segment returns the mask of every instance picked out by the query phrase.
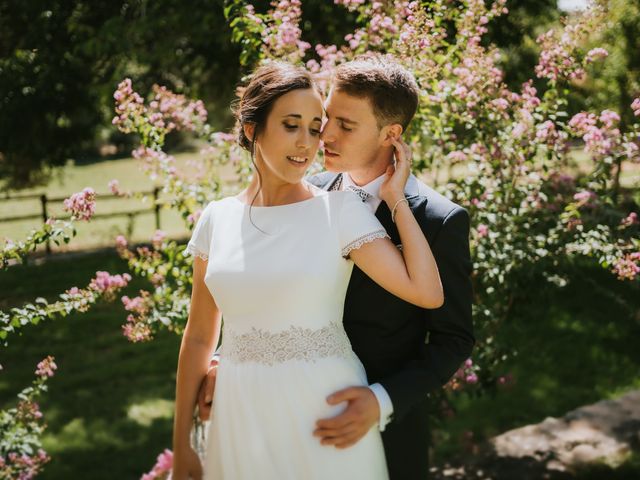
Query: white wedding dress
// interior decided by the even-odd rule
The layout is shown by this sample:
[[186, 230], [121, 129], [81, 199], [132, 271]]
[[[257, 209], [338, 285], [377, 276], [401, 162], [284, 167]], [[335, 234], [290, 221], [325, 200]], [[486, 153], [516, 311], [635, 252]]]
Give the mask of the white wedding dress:
[[251, 222], [248, 206], [233, 196], [208, 204], [199, 219], [187, 248], [187, 252], [209, 260], [205, 281], [223, 315], [222, 345], [204, 463], [204, 478], [210, 480], [352, 480], [356, 479], [381, 480], [388, 478], [380, 432], [374, 427], [355, 446], [345, 449], [322, 445], [313, 434], [316, 420], [334, 416], [344, 410], [345, 405], [330, 406], [325, 402], [328, 395], [345, 387], [368, 384], [365, 371], [353, 352], [342, 325], [343, 303], [353, 264], [347, 257], [349, 252], [372, 240], [387, 236], [384, 228], [355, 194], [348, 192], [325, 192], [317, 189], [315, 197], [293, 204], [270, 207], [251, 207]]

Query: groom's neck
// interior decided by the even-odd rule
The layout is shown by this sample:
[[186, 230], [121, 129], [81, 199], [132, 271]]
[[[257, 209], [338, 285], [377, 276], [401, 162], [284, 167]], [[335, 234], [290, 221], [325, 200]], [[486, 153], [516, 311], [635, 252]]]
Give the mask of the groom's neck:
[[347, 172], [355, 184], [359, 186], [364, 186], [371, 182], [385, 173], [387, 168], [393, 161], [392, 155], [387, 157], [380, 157], [368, 165], [360, 169], [356, 168], [352, 169]]

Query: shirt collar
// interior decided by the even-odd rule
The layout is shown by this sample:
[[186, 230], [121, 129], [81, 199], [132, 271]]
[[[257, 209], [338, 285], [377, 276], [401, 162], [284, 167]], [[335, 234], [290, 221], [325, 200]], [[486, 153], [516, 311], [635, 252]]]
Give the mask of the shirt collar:
[[[384, 180], [385, 175], [383, 174], [367, 184], [360, 187], [355, 184], [348, 172], [342, 173], [342, 182], [341, 189], [344, 190], [349, 186], [360, 188], [377, 199], [379, 198], [379, 193], [380, 187]], [[419, 195], [419, 183], [416, 177], [412, 173], [407, 180], [404, 192], [406, 196], [410, 197]]]

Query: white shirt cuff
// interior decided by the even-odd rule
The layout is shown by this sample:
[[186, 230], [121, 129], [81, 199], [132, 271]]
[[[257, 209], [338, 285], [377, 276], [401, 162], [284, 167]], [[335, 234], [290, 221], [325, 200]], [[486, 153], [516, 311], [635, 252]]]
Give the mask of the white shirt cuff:
[[392, 420], [393, 412], [393, 404], [387, 392], [381, 384], [376, 383], [369, 386], [370, 389], [374, 394], [378, 402], [380, 411], [379, 425], [379, 429], [381, 432], [385, 430], [386, 425]]

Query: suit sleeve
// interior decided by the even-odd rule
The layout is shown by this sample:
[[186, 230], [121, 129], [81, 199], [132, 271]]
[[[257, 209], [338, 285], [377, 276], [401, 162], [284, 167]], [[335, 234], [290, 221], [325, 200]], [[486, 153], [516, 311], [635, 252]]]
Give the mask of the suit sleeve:
[[400, 419], [417, 404], [425, 400], [428, 394], [444, 385], [452, 377], [463, 361], [469, 358], [475, 342], [472, 323], [472, 289], [470, 276], [472, 268], [469, 247], [469, 217], [467, 211], [458, 207], [451, 211], [444, 221], [440, 230], [431, 247], [439, 269], [445, 297], [444, 305], [438, 309], [424, 311], [428, 334], [428, 342], [424, 345], [419, 358], [407, 364], [403, 368], [380, 382], [387, 391], [392, 401], [394, 410], [393, 420]]

